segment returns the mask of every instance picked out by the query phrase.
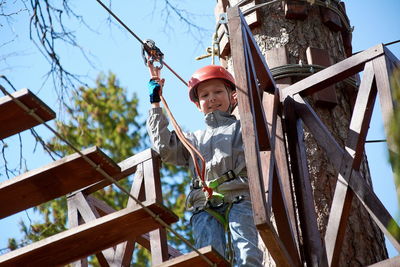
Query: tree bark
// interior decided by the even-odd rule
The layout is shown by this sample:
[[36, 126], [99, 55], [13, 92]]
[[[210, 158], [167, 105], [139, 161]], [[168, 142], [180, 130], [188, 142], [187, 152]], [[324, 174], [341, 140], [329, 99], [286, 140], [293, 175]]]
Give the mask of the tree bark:
[[[336, 31], [335, 27], [323, 23], [322, 7], [301, 1], [292, 1], [290, 2], [304, 3], [307, 7], [308, 13], [299, 19], [286, 19], [285, 14], [284, 1], [265, 6], [259, 9], [258, 26], [252, 28], [253, 34], [264, 56], [272, 49], [285, 46], [287, 50], [287, 60], [288, 64], [308, 63], [306, 53], [307, 47], [312, 47], [326, 50], [333, 64], [346, 58], [346, 53], [351, 56], [351, 48], [348, 44], [348, 36], [342, 37], [341, 31]], [[387, 258], [387, 252], [382, 233], [359, 201], [354, 196], [338, 266], [365, 266]], [[323, 151], [317, 144], [309, 131], [304, 129], [308, 166], [312, 185], [318, 224], [322, 240], [325, 234], [329, 214], [337, 179], [338, 172], [334, 169]], [[320, 117], [340, 145], [344, 146], [351, 117], [353, 101], [350, 93], [355, 90], [344, 83], [337, 83], [334, 89], [337, 97], [337, 104], [333, 106], [317, 106], [313, 97], [308, 97], [307, 100], [317, 112]], [[372, 186], [367, 159], [364, 156], [360, 170], [367, 182]], [[232, 70], [232, 61], [229, 53], [224, 59], [228, 69]], [[273, 266], [274, 264], [270, 256], [266, 256], [265, 266]], [[237, 4], [238, 0], [229, 0], [230, 6]], [[217, 7], [225, 2], [220, 0]], [[292, 82], [296, 81], [297, 77], [292, 77]], [[242, 11], [247, 8], [243, 7]]]

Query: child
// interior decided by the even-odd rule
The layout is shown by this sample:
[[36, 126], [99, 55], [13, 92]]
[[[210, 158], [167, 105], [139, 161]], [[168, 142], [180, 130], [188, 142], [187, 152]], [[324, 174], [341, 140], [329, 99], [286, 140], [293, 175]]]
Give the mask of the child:
[[[230, 113], [236, 103], [236, 97], [235, 82], [233, 76], [221, 66], [212, 65], [196, 70], [189, 82], [189, 98], [205, 116], [206, 129], [186, 134], [186, 138], [200, 151], [206, 162], [206, 174], [205, 179], [208, 184], [213, 184], [213, 190], [224, 198], [213, 198], [207, 201], [198, 178], [194, 177], [190, 193], [187, 198], [187, 202], [193, 211], [191, 222], [196, 247], [199, 248], [211, 245], [221, 254], [231, 258], [233, 252], [233, 258], [237, 266], [262, 266], [262, 253], [258, 248], [258, 235], [253, 219], [243, 147], [241, 127], [240, 122]], [[175, 132], [167, 130], [168, 122], [160, 106], [160, 96], [164, 82], [159, 76], [159, 69], [149, 64], [151, 79], [149, 83], [150, 99], [152, 105], [147, 122], [148, 131], [154, 149], [160, 154], [162, 161], [189, 167], [194, 175], [194, 165], [188, 151], [177, 137]], [[229, 235], [226, 237], [225, 229]]]

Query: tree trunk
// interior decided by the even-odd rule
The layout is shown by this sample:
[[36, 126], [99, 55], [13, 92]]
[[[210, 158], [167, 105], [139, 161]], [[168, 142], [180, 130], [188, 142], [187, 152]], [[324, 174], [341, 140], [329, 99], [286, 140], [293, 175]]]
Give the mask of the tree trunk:
[[[286, 1], [298, 5], [297, 13], [291, 13], [287, 10], [287, 16], [293, 19], [285, 18], [285, 2], [278, 2], [258, 9], [258, 25], [252, 27], [254, 37], [271, 68], [271, 64], [268, 60], [268, 52], [277, 48], [286, 47], [287, 53], [286, 64], [310, 64], [307, 59], [307, 48], [311, 47], [325, 50], [329, 55], [332, 64], [336, 63], [351, 55], [351, 34], [347, 34], [343, 22], [337, 21], [337, 17], [319, 5], [312, 5], [303, 1]], [[387, 258], [387, 254], [383, 235], [358, 199], [354, 196], [338, 266], [365, 266]], [[317, 144], [306, 128], [304, 132], [308, 164], [313, 191], [318, 224], [322, 240], [325, 233], [338, 174], [329, 162], [324, 152]], [[328, 102], [317, 103], [318, 99], [312, 96], [307, 99], [334, 136], [338, 143], [344, 147], [351, 116], [353, 102], [352, 95], [345, 92], [354, 92], [353, 88], [342, 82], [337, 84], [332, 90], [335, 94], [333, 104]], [[372, 186], [368, 163], [365, 156], [360, 168], [360, 170], [367, 182]], [[224, 59], [224, 63], [232, 70], [232, 64], [229, 51]], [[219, 0], [217, 5], [216, 14], [223, 5], [225, 1]], [[265, 266], [270, 266], [274, 265], [270, 257], [267, 257]], [[237, 4], [238, 0], [230, 0], [230, 6]], [[292, 83], [297, 81], [299, 77], [290, 77]], [[337, 5], [336, 1], [330, 1], [333, 5]], [[301, 11], [306, 6], [306, 13]], [[263, 1], [248, 1], [258, 3]], [[243, 7], [242, 11], [247, 9], [249, 7]]]

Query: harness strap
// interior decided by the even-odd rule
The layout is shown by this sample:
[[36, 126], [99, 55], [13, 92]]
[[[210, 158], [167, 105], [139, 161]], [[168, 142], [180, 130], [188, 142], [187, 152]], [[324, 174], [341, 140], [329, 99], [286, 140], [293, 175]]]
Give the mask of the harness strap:
[[[234, 170], [230, 170], [225, 173], [219, 177], [210, 181], [206, 182], [209, 187], [215, 190], [218, 186], [226, 182], [234, 179], [238, 176], [246, 176], [248, 172], [242, 172], [246, 165], [245, 161], [243, 161], [239, 163], [239, 164]], [[201, 180], [198, 178], [192, 180], [192, 188], [190, 189], [200, 189], [201, 187]]]
[[208, 205], [202, 209], [212, 216], [222, 225], [225, 232], [227, 236], [226, 253], [226, 257], [231, 264], [231, 266], [233, 266], [234, 258], [234, 250], [232, 240], [232, 235], [229, 226], [229, 217], [230, 211], [234, 203], [237, 203], [244, 199], [244, 196], [238, 196], [231, 202], [229, 202], [227, 207], [223, 215], [215, 210], [211, 207]]

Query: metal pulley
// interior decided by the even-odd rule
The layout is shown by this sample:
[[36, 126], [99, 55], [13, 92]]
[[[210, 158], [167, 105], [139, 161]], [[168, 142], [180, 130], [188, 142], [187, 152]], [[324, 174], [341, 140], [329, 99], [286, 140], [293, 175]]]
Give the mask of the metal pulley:
[[[156, 46], [154, 41], [150, 39], [147, 39], [143, 42], [142, 47], [142, 55], [144, 62], [144, 63], [147, 67], [148, 60], [152, 65], [155, 62], [159, 62], [159, 66], [157, 66], [160, 70], [163, 66], [163, 57], [164, 55], [158, 47]], [[146, 54], [147, 52], [147, 56], [146, 58]]]

